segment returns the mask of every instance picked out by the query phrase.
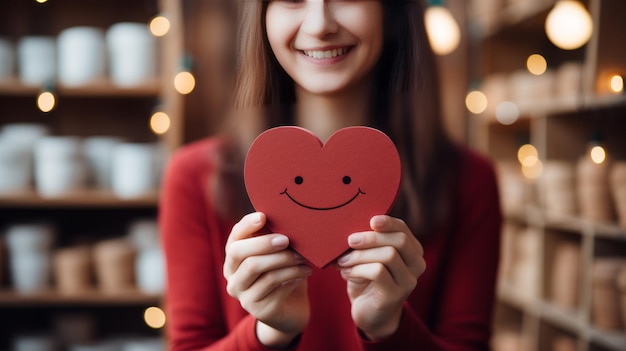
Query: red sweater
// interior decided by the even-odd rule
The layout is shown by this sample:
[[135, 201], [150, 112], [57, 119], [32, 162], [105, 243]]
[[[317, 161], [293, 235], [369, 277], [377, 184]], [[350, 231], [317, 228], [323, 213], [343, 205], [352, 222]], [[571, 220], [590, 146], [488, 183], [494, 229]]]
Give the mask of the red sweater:
[[[461, 168], [454, 189], [455, 217], [436, 231], [428, 241], [423, 242], [427, 267], [405, 304], [400, 328], [391, 336], [379, 342], [369, 342], [361, 337], [350, 316], [350, 304], [346, 291], [346, 284], [336, 269], [315, 270], [308, 283], [312, 316], [295, 350], [306, 351], [337, 351], [461, 350], [487, 350], [489, 344], [499, 250], [501, 218], [495, 175], [490, 164], [472, 152], [464, 151]], [[255, 320], [242, 309], [238, 301], [227, 294], [222, 269], [225, 256], [225, 243], [233, 223], [218, 217], [211, 202], [209, 183], [214, 167], [216, 140], [209, 139], [183, 147], [171, 158], [164, 181], [159, 216], [167, 265], [168, 279], [165, 306], [168, 319], [167, 330], [171, 350], [270, 350], [259, 343], [255, 333]]]

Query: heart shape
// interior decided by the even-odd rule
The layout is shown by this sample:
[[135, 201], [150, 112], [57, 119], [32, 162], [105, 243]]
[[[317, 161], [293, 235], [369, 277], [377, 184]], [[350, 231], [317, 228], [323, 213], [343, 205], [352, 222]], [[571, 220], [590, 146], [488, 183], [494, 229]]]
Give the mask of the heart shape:
[[265, 213], [268, 228], [274, 232], [288, 235], [291, 247], [316, 266], [321, 268], [327, 265], [348, 249], [347, 237], [354, 232], [371, 230], [368, 222], [372, 216], [387, 213], [393, 204], [398, 193], [401, 179], [401, 164], [397, 150], [390, 138], [380, 131], [369, 127], [348, 127], [335, 132], [325, 144], [316, 136], [306, 129], [288, 126], [269, 129], [257, 137], [250, 148], [245, 161], [244, 178], [247, 192], [252, 204], [257, 211]]

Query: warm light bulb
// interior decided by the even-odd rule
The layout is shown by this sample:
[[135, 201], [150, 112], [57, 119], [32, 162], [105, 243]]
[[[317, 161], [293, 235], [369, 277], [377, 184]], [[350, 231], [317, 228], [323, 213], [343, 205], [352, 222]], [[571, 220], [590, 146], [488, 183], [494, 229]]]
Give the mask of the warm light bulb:
[[517, 154], [518, 160], [523, 166], [527, 167], [531, 167], [535, 165], [539, 161], [538, 156], [538, 151], [533, 145], [529, 144], [525, 144], [520, 147]]
[[604, 162], [606, 158], [606, 153], [603, 147], [597, 145], [592, 148], [590, 152], [590, 156], [593, 162], [597, 164], [600, 164]]
[[542, 55], [538, 54], [533, 54], [528, 57], [526, 65], [528, 70], [531, 74], [539, 76], [545, 73], [547, 69], [547, 61]]
[[166, 322], [166, 318], [165, 314], [161, 308], [155, 307], [148, 307], [144, 312], [144, 320], [146, 324], [150, 327], [154, 329], [159, 329], [164, 326]]
[[615, 93], [619, 93], [623, 92], [624, 86], [624, 81], [622, 76], [618, 75], [613, 75], [610, 80], [610, 84], [611, 90]]
[[151, 20], [151, 21], [149, 26], [150, 30], [153, 35], [158, 37], [166, 35], [169, 31], [171, 26], [171, 24], [168, 18], [164, 16], [160, 15], [155, 17]]
[[572, 50], [579, 48], [588, 42], [591, 36], [593, 29], [592, 19], [589, 13], [579, 1], [569, 0], [559, 0], [548, 15], [545, 24], [546, 33], [551, 42], [561, 49]]
[[195, 78], [189, 71], [183, 71], [178, 73], [175, 77], [174, 82], [175, 89], [181, 94], [188, 94], [192, 92], [195, 86]]
[[42, 4], [47, 2], [47, 0], [36, 0], [36, 2]]
[[425, 23], [430, 43], [434, 52], [439, 55], [445, 55], [454, 51], [459, 44], [460, 40], [460, 28], [450, 12], [444, 6], [430, 6], [426, 9], [425, 16]]
[[509, 101], [505, 101], [497, 105], [496, 110], [496, 117], [497, 121], [504, 125], [510, 125], [516, 122], [519, 117], [520, 113], [519, 109], [515, 103]]
[[171, 123], [169, 116], [165, 112], [158, 111], [153, 114], [150, 120], [150, 126], [152, 131], [156, 134], [163, 134], [169, 130]]
[[528, 179], [536, 179], [540, 177], [543, 171], [543, 166], [542, 161], [538, 160], [531, 166], [522, 166], [522, 174]]
[[37, 105], [39, 109], [43, 112], [49, 112], [54, 109], [54, 108], [56, 104], [56, 98], [54, 94], [52, 92], [48, 91], [42, 91], [37, 98]]
[[487, 97], [482, 91], [474, 90], [467, 94], [465, 101], [467, 109], [471, 112], [475, 114], [479, 114], [485, 111], [487, 107], [488, 103]]

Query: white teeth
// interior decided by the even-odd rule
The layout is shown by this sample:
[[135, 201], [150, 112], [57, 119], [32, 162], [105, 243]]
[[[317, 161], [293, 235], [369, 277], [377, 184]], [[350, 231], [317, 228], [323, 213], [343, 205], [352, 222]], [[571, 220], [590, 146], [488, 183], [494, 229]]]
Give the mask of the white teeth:
[[349, 50], [346, 48], [338, 48], [336, 49], [321, 51], [303, 51], [306, 55], [312, 58], [320, 59], [327, 58], [332, 58], [343, 55]]

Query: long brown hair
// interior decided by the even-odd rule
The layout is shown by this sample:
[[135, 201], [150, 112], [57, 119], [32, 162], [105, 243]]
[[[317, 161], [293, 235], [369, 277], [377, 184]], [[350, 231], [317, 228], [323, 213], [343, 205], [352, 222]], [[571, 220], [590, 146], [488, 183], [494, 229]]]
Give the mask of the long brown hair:
[[[397, 145], [403, 165], [403, 182], [400, 194], [391, 214], [404, 219], [416, 234], [427, 232], [449, 213], [449, 185], [453, 168], [458, 162], [457, 150], [446, 134], [440, 118], [440, 102], [436, 63], [426, 35], [423, 19], [423, 8], [420, 0], [383, 0], [384, 43], [381, 56], [375, 67], [375, 90], [373, 94], [374, 105], [369, 121], [370, 126], [377, 128], [388, 134]], [[255, 108], [262, 108], [259, 113], [238, 113], [236, 118], [231, 118], [231, 135], [241, 134], [239, 129], [235, 134], [234, 129], [245, 125], [252, 126], [248, 134], [224, 149], [221, 170], [213, 189], [220, 189], [215, 196], [237, 196], [244, 201], [242, 178], [243, 154], [252, 138], [266, 128], [293, 123], [290, 106], [296, 103], [294, 84], [275, 58], [269, 45], [265, 29], [265, 17], [268, 1], [241, 1], [240, 45], [233, 103], [236, 111], [248, 111]], [[251, 209], [248, 204], [230, 202], [216, 199], [216, 204], [230, 203], [231, 208], [223, 208], [225, 214], [237, 218]], [[236, 186], [240, 189], [224, 189]]]

